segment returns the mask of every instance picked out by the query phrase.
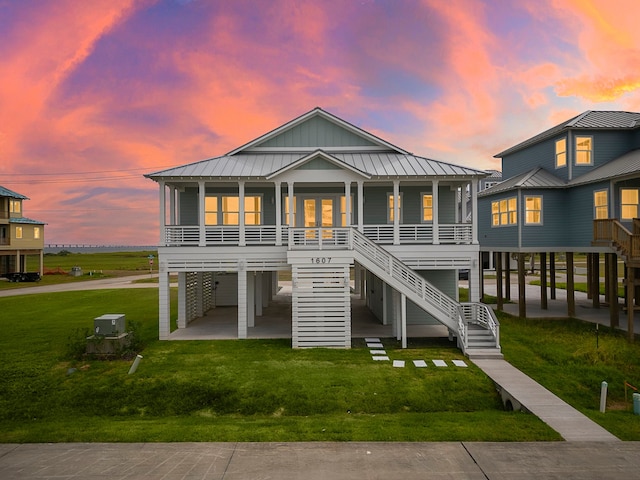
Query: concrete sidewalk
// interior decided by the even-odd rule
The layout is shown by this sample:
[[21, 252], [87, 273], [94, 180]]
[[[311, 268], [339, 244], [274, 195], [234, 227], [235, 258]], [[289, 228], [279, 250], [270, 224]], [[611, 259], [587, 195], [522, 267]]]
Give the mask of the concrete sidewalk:
[[32, 479], [178, 480], [295, 479], [315, 480], [380, 479], [388, 480], [437, 479], [517, 480], [538, 479], [614, 480], [640, 478], [640, 442], [596, 443], [551, 442], [533, 443], [483, 443], [469, 442], [413, 443], [394, 442], [364, 443], [356, 442], [336, 443], [321, 442], [317, 443], [181, 443], [159, 444], [148, 443], [128, 444], [0, 444], [0, 476], [3, 480]]

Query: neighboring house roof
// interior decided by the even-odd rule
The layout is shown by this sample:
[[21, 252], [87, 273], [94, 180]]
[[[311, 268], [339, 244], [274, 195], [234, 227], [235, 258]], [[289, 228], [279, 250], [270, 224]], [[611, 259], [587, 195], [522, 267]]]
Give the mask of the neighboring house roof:
[[9, 218], [9, 223], [22, 224], [24, 224], [47, 225], [45, 224], [47, 223], [23, 217], [11, 217], [13, 218]]
[[628, 176], [637, 177], [640, 170], [640, 149], [636, 149], [628, 152], [619, 157], [568, 182], [569, 186], [596, 182], [609, 179], [613, 179]]
[[19, 199], [27, 199], [29, 198], [25, 196], [8, 189], [4, 187], [0, 186], [0, 197], [9, 197]]
[[502, 172], [498, 170], [488, 169], [490, 170], [485, 170], [489, 175], [486, 179], [486, 180], [497, 179], [501, 179], [502, 177]]
[[563, 131], [573, 129], [587, 129], [591, 130], [598, 129], [632, 129], [640, 127], [640, 113], [619, 111], [595, 111], [589, 110], [526, 140], [495, 155], [494, 158], [501, 158], [505, 156], [557, 135]]
[[538, 167], [520, 175], [515, 176], [478, 193], [478, 196], [485, 196], [516, 189], [560, 188], [563, 188], [567, 186], [566, 182], [540, 167]]
[[[214, 178], [230, 180], [235, 179], [270, 179], [279, 173], [299, 166], [308, 161], [318, 158], [338, 166], [358, 173], [366, 178], [392, 178], [452, 176], [459, 177], [487, 177], [487, 172], [414, 155], [407, 152], [338, 118], [319, 108], [315, 109], [225, 155], [144, 175], [149, 178], [156, 179]], [[324, 147], [312, 146], [313, 142], [296, 147], [278, 147], [278, 135], [291, 134], [306, 121], [329, 122], [332, 127], [349, 136], [351, 146], [333, 147]]]

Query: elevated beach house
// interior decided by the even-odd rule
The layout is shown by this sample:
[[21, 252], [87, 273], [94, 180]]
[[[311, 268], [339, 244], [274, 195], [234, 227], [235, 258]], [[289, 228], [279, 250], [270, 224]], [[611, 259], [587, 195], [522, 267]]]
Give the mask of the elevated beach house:
[[[618, 263], [623, 264], [626, 280], [626, 299], [629, 335], [633, 338], [633, 316], [640, 262], [640, 113], [617, 111], [587, 111], [532, 137], [496, 155], [502, 159], [502, 182], [481, 192], [478, 197], [479, 219], [479, 237], [482, 251], [497, 251], [496, 264], [498, 275], [498, 307], [509, 288], [510, 259], [517, 259], [520, 317], [526, 317], [525, 278], [525, 255], [539, 257], [541, 308], [547, 308], [548, 292], [555, 299], [557, 255], [562, 257], [562, 274], [566, 274], [568, 316], [575, 316], [574, 272], [586, 273], [589, 293], [595, 308], [599, 307], [600, 299], [599, 289], [603, 278], [612, 326], [618, 326]], [[586, 266], [576, 269], [573, 256], [578, 253], [586, 254]]]
[[10, 274], [27, 273], [27, 257], [32, 256], [37, 257], [39, 262], [37, 272], [31, 271], [42, 276], [43, 270], [44, 228], [45, 223], [28, 218], [23, 215], [23, 201], [29, 199], [25, 196], [0, 186], [0, 275], [19, 281], [21, 277]]
[[[277, 291], [278, 271], [291, 275], [291, 335], [293, 348], [320, 346], [346, 348], [351, 346], [351, 292], [365, 297], [369, 308], [381, 323], [389, 324], [406, 346], [407, 324], [443, 324], [465, 352], [474, 347], [487, 347], [490, 352], [499, 352], [498, 326], [492, 311], [476, 301], [479, 297], [478, 267], [479, 249], [475, 215], [468, 217], [461, 193], [469, 188], [475, 203], [478, 182], [486, 176], [485, 172], [416, 156], [317, 107], [307, 113], [222, 156], [146, 175], [160, 185], [160, 243], [159, 247], [160, 297], [159, 338], [171, 339], [169, 277], [177, 273], [179, 291], [177, 329], [184, 329], [221, 301], [237, 305], [237, 338], [246, 338], [256, 319]], [[471, 269], [470, 303], [458, 303], [458, 270]]]

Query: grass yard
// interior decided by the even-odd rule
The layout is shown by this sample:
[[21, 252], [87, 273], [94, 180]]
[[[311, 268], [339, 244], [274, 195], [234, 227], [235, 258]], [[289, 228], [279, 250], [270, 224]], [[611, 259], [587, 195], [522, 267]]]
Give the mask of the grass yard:
[[[289, 340], [202, 341], [175, 342], [157, 341], [157, 289], [83, 291], [1, 298], [0, 377], [0, 442], [167, 441], [515, 441], [559, 440], [559, 436], [533, 415], [504, 411], [491, 381], [476, 366], [418, 369], [410, 365], [402, 369], [385, 362], [374, 362], [365, 346], [348, 350], [291, 350]], [[67, 347], [93, 326], [93, 318], [106, 313], [123, 313], [140, 324], [138, 332], [145, 346], [137, 373], [128, 375], [131, 360], [73, 360]], [[445, 359], [462, 358], [461, 352], [440, 341], [416, 343], [407, 351], [385, 342], [392, 359]]]

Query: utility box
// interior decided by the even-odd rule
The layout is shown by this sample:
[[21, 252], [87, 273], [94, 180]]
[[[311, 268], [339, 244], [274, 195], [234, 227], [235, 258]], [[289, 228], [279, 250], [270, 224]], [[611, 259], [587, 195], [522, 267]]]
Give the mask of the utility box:
[[115, 337], [125, 332], [126, 327], [124, 314], [106, 314], [94, 319], [94, 332], [96, 336], [100, 336]]

